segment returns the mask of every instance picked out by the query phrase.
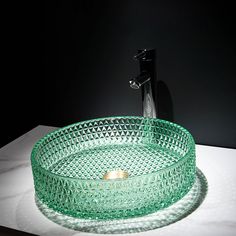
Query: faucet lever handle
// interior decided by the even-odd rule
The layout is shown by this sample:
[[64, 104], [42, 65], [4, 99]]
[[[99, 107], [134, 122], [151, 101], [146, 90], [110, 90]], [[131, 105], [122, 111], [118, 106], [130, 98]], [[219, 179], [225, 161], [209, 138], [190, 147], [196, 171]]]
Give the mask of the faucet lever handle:
[[146, 51], [148, 50], [145, 49], [143, 50], [137, 54], [133, 57], [135, 59], [133, 60], [138, 60], [142, 59], [145, 60], [146, 58], [145, 59], [146, 55]]

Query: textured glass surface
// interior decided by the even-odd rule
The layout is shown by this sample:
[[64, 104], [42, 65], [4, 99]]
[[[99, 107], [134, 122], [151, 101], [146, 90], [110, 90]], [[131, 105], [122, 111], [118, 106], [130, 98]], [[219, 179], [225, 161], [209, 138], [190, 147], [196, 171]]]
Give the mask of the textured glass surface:
[[43, 203], [38, 199], [36, 197], [36, 203], [41, 212], [49, 219], [56, 223], [68, 228], [85, 232], [107, 234], [135, 233], [144, 231], [151, 230], [165, 226], [180, 220], [192, 213], [196, 208], [198, 208], [206, 196], [208, 187], [206, 178], [201, 171], [197, 168], [196, 178], [194, 183], [191, 189], [185, 196], [175, 203], [163, 209], [159, 210], [154, 213], [139, 217], [135, 217], [126, 219], [115, 219], [109, 220], [96, 219], [98, 220], [90, 219], [83, 219], [77, 218], [70, 216], [64, 215], [49, 208]]
[[[181, 199], [191, 188], [194, 182], [196, 169], [195, 160], [195, 143], [190, 133], [183, 128], [173, 123], [158, 119], [138, 117], [110, 117], [80, 122], [57, 130], [49, 134], [36, 143], [32, 152], [31, 160], [34, 179], [36, 197], [44, 204], [56, 211], [73, 217], [106, 219], [134, 217], [144, 215], [166, 207]], [[103, 177], [108, 171], [124, 170], [130, 176], [126, 179], [104, 180]]]

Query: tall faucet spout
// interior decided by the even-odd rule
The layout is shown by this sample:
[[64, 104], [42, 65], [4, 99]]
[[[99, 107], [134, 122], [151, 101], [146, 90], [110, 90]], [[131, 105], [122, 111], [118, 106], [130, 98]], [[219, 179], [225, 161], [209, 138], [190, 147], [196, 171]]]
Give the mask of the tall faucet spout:
[[135, 60], [139, 60], [140, 68], [140, 75], [134, 78], [129, 81], [130, 87], [134, 89], [138, 89], [141, 88], [142, 92], [142, 112], [144, 117], [156, 118], [157, 116], [157, 97], [156, 93], [157, 83], [157, 77], [155, 67], [155, 50], [150, 50], [145, 49], [141, 50], [138, 50], [138, 55], [134, 56]]
[[134, 89], [138, 89], [143, 85], [150, 80], [150, 75], [148, 73], [144, 72], [143, 71], [140, 75], [134, 78], [129, 81], [130, 85], [130, 87]]

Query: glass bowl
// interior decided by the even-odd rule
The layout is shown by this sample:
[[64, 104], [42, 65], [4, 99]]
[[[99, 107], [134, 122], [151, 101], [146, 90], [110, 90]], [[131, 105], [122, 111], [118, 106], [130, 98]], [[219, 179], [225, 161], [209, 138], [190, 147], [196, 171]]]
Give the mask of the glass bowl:
[[[192, 187], [196, 177], [195, 144], [192, 136], [187, 130], [176, 124], [155, 118], [133, 117], [113, 117], [94, 119], [73, 124], [50, 133], [38, 141], [32, 150], [31, 159], [36, 198], [50, 209], [54, 210], [63, 214], [79, 218], [98, 219], [114, 219], [134, 217], [146, 215], [169, 206], [185, 196]], [[117, 172], [117, 178], [112, 177]]]

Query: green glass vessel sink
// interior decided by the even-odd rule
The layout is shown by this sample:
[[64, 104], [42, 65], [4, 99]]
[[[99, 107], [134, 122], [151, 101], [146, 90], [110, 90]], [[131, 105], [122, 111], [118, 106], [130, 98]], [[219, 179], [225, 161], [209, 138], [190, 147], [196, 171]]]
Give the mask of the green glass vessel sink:
[[70, 125], [48, 134], [36, 143], [31, 154], [31, 159], [36, 198], [38, 199], [50, 209], [63, 214], [79, 218], [100, 219], [114, 219], [135, 217], [151, 213], [169, 206], [185, 196], [194, 184], [196, 174], [195, 153], [195, 144], [191, 135], [187, 130], [176, 124], [155, 118], [133, 117], [110, 117], [85, 121]]

